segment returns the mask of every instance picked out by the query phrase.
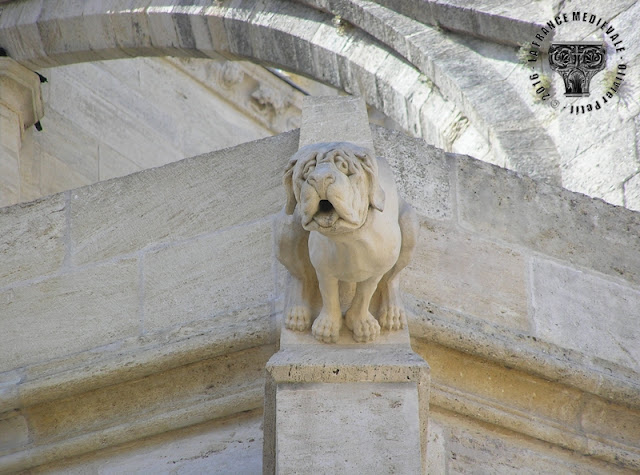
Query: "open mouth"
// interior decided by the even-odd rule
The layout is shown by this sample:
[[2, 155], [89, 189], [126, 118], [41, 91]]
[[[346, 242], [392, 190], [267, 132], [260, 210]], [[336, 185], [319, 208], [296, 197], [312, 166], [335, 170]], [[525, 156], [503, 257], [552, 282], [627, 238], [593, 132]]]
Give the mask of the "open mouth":
[[319, 202], [318, 209], [318, 213], [323, 213], [330, 212], [334, 210], [333, 206], [329, 200], [322, 200]]
[[339, 216], [332, 203], [328, 200], [321, 200], [318, 204], [318, 209], [313, 218], [313, 219], [319, 226], [327, 228], [333, 226], [339, 218]]

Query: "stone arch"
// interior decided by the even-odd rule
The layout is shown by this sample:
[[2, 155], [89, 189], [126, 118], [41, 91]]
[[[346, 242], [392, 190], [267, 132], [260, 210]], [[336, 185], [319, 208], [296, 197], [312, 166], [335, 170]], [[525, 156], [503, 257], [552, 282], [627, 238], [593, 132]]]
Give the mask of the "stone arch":
[[[556, 182], [556, 172], [553, 157], [555, 150], [552, 142], [537, 128], [532, 116], [497, 118], [483, 97], [473, 96], [477, 91], [453, 70], [439, 63], [437, 57], [428, 57], [424, 50], [431, 48], [429, 35], [413, 35], [412, 29], [425, 26], [383, 7], [368, 11], [355, 0], [335, 2], [350, 23], [335, 21], [332, 15], [302, 4], [277, 0], [258, 2], [253, 0], [214, 4], [200, 0], [169, 2], [137, 0], [90, 3], [67, 1], [51, 2], [27, 1], [5, 5], [0, 17], [0, 43], [15, 60], [32, 69], [89, 61], [144, 56], [174, 56], [242, 58], [292, 71], [365, 98], [366, 102], [391, 118], [409, 133], [451, 152], [463, 133], [467, 134], [466, 146], [458, 147], [457, 151], [481, 156], [488, 161]], [[522, 138], [514, 138], [513, 121], [526, 124], [517, 133], [539, 147], [552, 165], [544, 170], [536, 156], [525, 156], [519, 161], [513, 159], [515, 151], [522, 151]], [[480, 73], [484, 65], [465, 64]], [[514, 92], [504, 100], [519, 100]]]

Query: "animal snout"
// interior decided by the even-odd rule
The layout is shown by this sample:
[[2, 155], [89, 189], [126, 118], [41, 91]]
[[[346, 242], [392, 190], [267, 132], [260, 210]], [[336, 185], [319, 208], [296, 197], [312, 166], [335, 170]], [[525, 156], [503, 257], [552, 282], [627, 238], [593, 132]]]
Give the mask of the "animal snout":
[[320, 172], [312, 173], [306, 181], [315, 188], [320, 196], [323, 198], [326, 196], [326, 192], [328, 187], [335, 182], [335, 176], [329, 171], [324, 172]]

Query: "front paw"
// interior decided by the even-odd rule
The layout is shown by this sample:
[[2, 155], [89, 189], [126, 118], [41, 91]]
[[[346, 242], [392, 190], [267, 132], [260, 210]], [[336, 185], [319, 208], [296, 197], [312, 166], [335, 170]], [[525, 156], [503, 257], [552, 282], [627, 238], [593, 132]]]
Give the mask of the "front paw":
[[347, 314], [346, 319], [346, 324], [352, 331], [354, 340], [363, 343], [374, 341], [380, 335], [380, 325], [376, 319], [371, 314], [367, 312], [367, 314], [364, 318], [358, 317], [354, 317], [351, 315]]
[[342, 317], [335, 318], [325, 313], [321, 313], [314, 322], [312, 328], [312, 333], [317, 340], [327, 343], [335, 343], [337, 342], [342, 324]]
[[388, 306], [383, 306], [380, 311], [379, 320], [380, 324], [383, 329], [394, 330], [399, 330], [405, 327], [407, 323], [406, 315], [403, 307], [394, 305], [390, 305]]
[[309, 329], [311, 325], [311, 315], [309, 307], [302, 305], [290, 307], [287, 311], [285, 319], [285, 324], [286, 328], [296, 331], [305, 331]]

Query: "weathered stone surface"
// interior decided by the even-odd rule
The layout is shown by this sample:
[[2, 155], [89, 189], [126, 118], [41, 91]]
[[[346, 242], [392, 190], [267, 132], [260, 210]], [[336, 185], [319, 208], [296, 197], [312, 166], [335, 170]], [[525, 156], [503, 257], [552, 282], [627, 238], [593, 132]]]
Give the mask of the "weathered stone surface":
[[348, 98], [339, 96], [318, 98], [312, 97], [305, 98], [300, 130], [299, 148], [320, 142], [351, 142], [365, 148], [371, 149], [373, 145], [371, 137], [365, 103], [358, 97]]
[[252, 307], [265, 303], [272, 297], [275, 286], [272, 268], [272, 251], [271, 220], [264, 220], [254, 224], [242, 225], [211, 236], [161, 249], [145, 255], [143, 267], [144, 291], [144, 330], [152, 332], [197, 320], [209, 318], [214, 315], [241, 308]]
[[[639, 170], [640, 162], [636, 154], [634, 122], [626, 122], [617, 117], [598, 117], [596, 121], [589, 117], [580, 117], [568, 116], [559, 121], [557, 134], [563, 137], [557, 147], [561, 153], [562, 187], [592, 196], [601, 197], [616, 205], [624, 205], [621, 194], [612, 197], [611, 191]], [[580, 134], [566, 134], [568, 127], [580, 128]], [[599, 137], [596, 141], [584, 140], [586, 136]]]
[[418, 412], [418, 392], [415, 386], [404, 383], [323, 383], [301, 387], [289, 384], [281, 385], [278, 390], [277, 406], [278, 428], [277, 435], [278, 473], [284, 474], [307, 473], [421, 473], [419, 440], [420, 424], [415, 416]]
[[[284, 194], [281, 185], [282, 170], [297, 146], [297, 132], [279, 136], [216, 152], [162, 168], [132, 175], [121, 180], [97, 184], [73, 192], [71, 211], [71, 237], [74, 245], [72, 259], [74, 263], [98, 261], [117, 255], [134, 252], [151, 245], [183, 239], [263, 217], [276, 211], [282, 203]], [[127, 194], [126, 201], [121, 198], [121, 194]]]
[[409, 264], [406, 275], [403, 279], [405, 291], [410, 293], [421, 299], [511, 328], [529, 332], [529, 325], [527, 310], [527, 292], [526, 277], [527, 269], [524, 256], [515, 250], [481, 239], [474, 235], [430, 220], [422, 220], [415, 259]]
[[640, 379], [637, 372], [608, 361], [597, 358], [585, 358], [584, 353], [553, 344], [531, 335], [527, 335], [472, 317], [412, 298], [409, 294], [405, 294], [405, 299], [411, 310], [410, 329], [413, 337], [454, 349], [509, 368], [514, 368], [528, 374], [538, 375], [549, 381], [559, 382], [625, 406], [635, 407], [640, 405]]
[[127, 259], [50, 278], [31, 285], [11, 288], [0, 293], [0, 299], [3, 303], [2, 325], [3, 329], [0, 351], [0, 372], [48, 359], [55, 359], [78, 351], [87, 350], [137, 334], [139, 330], [138, 299], [138, 264], [136, 259]]
[[[84, 131], [68, 118], [51, 109], [47, 103], [46, 110], [46, 119], [43, 119], [45, 129], [41, 133], [34, 134], [33, 139], [39, 151], [38, 155], [45, 153], [52, 156], [66, 164], [74, 173], [82, 175], [91, 183], [98, 181], [99, 177], [98, 160], [98, 151], [99, 141], [97, 137], [91, 135]], [[42, 176], [47, 181], [56, 182], [57, 177], [53, 177], [47, 172], [42, 172]], [[75, 186], [70, 186], [66, 188], [58, 188], [61, 191], [87, 184], [80, 183]]]
[[447, 468], [450, 473], [502, 473], [506, 474], [515, 472], [532, 474], [543, 473], [621, 473], [628, 473], [627, 469], [588, 457], [551, 447], [546, 443], [529, 437], [515, 436], [511, 433], [502, 431], [491, 425], [478, 423], [469, 418], [436, 409], [432, 412], [434, 420], [443, 428], [445, 441]]
[[0, 227], [2, 234], [0, 241], [0, 260], [4, 263], [0, 267], [0, 289], [12, 283], [50, 274], [60, 269], [65, 255], [65, 196], [61, 194], [38, 201], [0, 209]]
[[[155, 374], [142, 380], [132, 381], [87, 392], [77, 396], [30, 407], [28, 413], [30, 424], [30, 434], [35, 446], [68, 438], [74, 433], [82, 434], [117, 426], [135, 418], [151, 420], [154, 416], [180, 409], [174, 406], [175, 401], [195, 401], [211, 400], [239, 393], [243, 390], [260, 384], [266, 362], [273, 352], [273, 348], [268, 345], [210, 359]], [[107, 406], [103, 401], [111, 401]]]
[[640, 211], [640, 172], [628, 180], [624, 185], [624, 194], [625, 206], [631, 209], [636, 211]]
[[36, 144], [36, 150], [39, 150], [38, 159], [40, 163], [40, 168], [41, 178], [44, 177], [40, 184], [40, 191], [42, 195], [48, 195], [90, 184], [97, 180], [97, 162], [94, 162], [96, 169], [92, 176], [88, 177], [78, 172], [77, 169], [49, 154]]
[[16, 413], [3, 414], [4, 418], [0, 420], [0, 453], [6, 450], [10, 450], [25, 444], [29, 440], [29, 435], [27, 422], [24, 416], [16, 412]]
[[142, 170], [142, 168], [107, 145], [101, 143], [98, 148], [98, 155], [99, 175], [102, 180], [108, 180], [114, 178], [131, 174]]
[[436, 219], [450, 219], [452, 215], [452, 208], [454, 200], [453, 191], [451, 183], [452, 163], [441, 150], [435, 148], [418, 139], [413, 139], [401, 133], [374, 126], [372, 130], [375, 149], [378, 156], [384, 157], [392, 167], [400, 194], [423, 216]]
[[634, 282], [640, 282], [640, 214], [533, 180], [469, 158], [458, 157], [458, 199], [460, 218], [464, 225], [487, 236], [520, 245], [566, 261]]
[[532, 266], [532, 317], [537, 336], [558, 345], [573, 349], [611, 361], [636, 370], [640, 370], [640, 329], [637, 324], [638, 309], [640, 308], [640, 291], [584, 272], [541, 259], [534, 259]]
[[581, 414], [580, 421], [581, 427], [586, 431], [597, 436], [612, 437], [621, 444], [626, 444], [627, 447], [633, 447], [638, 453], [640, 446], [640, 412], [637, 408], [633, 409], [615, 404], [612, 404], [595, 397], [591, 397], [587, 399]]
[[[494, 364], [480, 358], [456, 352], [439, 345], [422, 341], [413, 343], [416, 351], [429, 362], [432, 372], [432, 383], [434, 388], [454, 388], [461, 400], [466, 396], [471, 399], [482, 400], [490, 406], [490, 400], [505, 413], [521, 411], [531, 419], [533, 425], [540, 420], [564, 425], [568, 430], [579, 430], [578, 420], [582, 410], [581, 393], [578, 389], [552, 382], [545, 381], [532, 375]], [[609, 437], [612, 432], [606, 432]]]
[[69, 460], [42, 466], [31, 471], [35, 474], [48, 473], [65, 473], [71, 475], [84, 475], [88, 472], [99, 473], [147, 472], [160, 473], [175, 471], [179, 473], [206, 473], [220, 475], [232, 473], [257, 475], [262, 473], [262, 442], [261, 415], [254, 411], [235, 418], [219, 421], [212, 421], [181, 430], [168, 432], [140, 441], [102, 450]]

